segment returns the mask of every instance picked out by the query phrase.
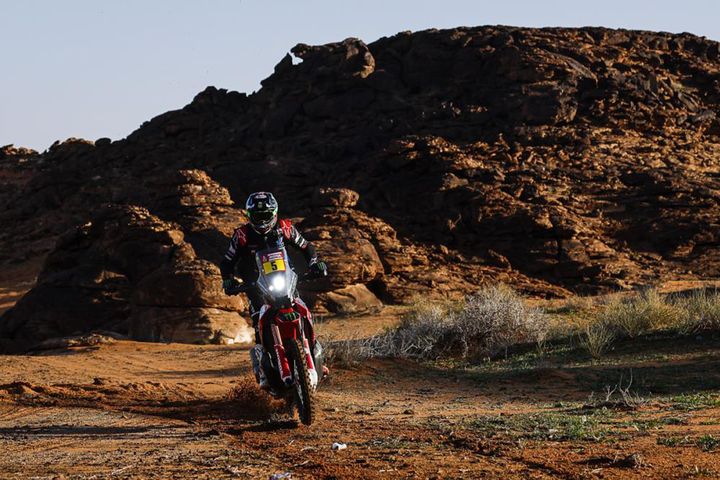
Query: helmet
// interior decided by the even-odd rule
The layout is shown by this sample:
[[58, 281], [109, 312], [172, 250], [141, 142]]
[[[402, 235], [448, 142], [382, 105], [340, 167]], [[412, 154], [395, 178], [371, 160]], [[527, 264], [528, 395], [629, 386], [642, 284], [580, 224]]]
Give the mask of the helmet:
[[277, 222], [278, 204], [276, 200], [272, 194], [268, 192], [255, 192], [248, 197], [245, 207], [249, 218], [250, 224], [254, 230], [261, 234], [266, 234], [274, 227]]

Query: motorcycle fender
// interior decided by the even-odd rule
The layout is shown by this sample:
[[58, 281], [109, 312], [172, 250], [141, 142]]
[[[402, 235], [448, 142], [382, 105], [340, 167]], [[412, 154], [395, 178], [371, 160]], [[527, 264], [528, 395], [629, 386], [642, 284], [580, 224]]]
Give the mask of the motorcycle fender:
[[286, 322], [287, 321], [280, 321], [279, 318], [273, 326], [273, 328], [278, 328], [281, 339], [281, 345], [282, 343], [282, 339], [288, 340], [293, 339], [293, 340], [298, 337], [297, 332], [299, 328], [299, 322], [298, 320]]

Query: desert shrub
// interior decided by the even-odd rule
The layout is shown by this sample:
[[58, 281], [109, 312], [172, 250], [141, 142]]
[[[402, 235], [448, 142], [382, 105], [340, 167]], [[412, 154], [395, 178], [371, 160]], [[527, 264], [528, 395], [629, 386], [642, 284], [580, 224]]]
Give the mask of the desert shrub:
[[601, 321], [587, 323], [581, 337], [580, 343], [588, 352], [594, 358], [599, 358], [607, 351], [616, 337], [616, 330], [613, 326]]
[[693, 292], [689, 296], [672, 298], [673, 304], [683, 312], [682, 322], [679, 329], [684, 333], [693, 333], [701, 331], [716, 330], [720, 330], [720, 293], [716, 290], [701, 289]]
[[615, 340], [625, 337], [634, 338], [657, 329], [670, 328], [675, 328], [681, 323], [684, 316], [683, 310], [653, 289], [647, 289], [627, 298], [617, 297], [612, 297], [589, 318], [580, 336], [580, 343], [593, 358], [599, 358], [609, 349]]
[[435, 302], [419, 298], [397, 327], [368, 338], [331, 342], [327, 348], [330, 362], [351, 364], [368, 358], [383, 357], [415, 358], [420, 359], [461, 358], [473, 361], [494, 357], [511, 347], [535, 342], [541, 347], [548, 334], [551, 341], [577, 335], [581, 346], [594, 358], [599, 358], [609, 350], [615, 341], [624, 338], [633, 338], [658, 330], [667, 330], [683, 333], [720, 329], [720, 292], [701, 289], [689, 296], [664, 296], [651, 288], [626, 297], [614, 295], [602, 303], [586, 299], [571, 301], [554, 310], [555, 316], [542, 314], [539, 310], [528, 307], [517, 293], [505, 286], [491, 286], [458, 302]]
[[502, 285], [482, 289], [478, 294], [468, 297], [463, 308], [455, 318], [455, 334], [446, 345], [451, 346], [453, 338], [458, 338], [462, 356], [474, 359], [486, 357], [493, 357], [516, 345], [542, 342], [547, 334], [547, 324], [541, 311], [527, 306], [521, 297], [514, 290]]
[[593, 323], [601, 324], [604, 328], [617, 329], [616, 335], [633, 338], [659, 328], [667, 328], [677, 326], [681, 321], [683, 314], [681, 310], [652, 288], [628, 298], [614, 298], [607, 304], [600, 309]]
[[418, 301], [397, 327], [370, 338], [331, 342], [328, 349], [332, 360], [348, 363], [374, 357], [393, 357], [423, 359], [461, 358], [473, 361], [496, 356], [514, 345], [542, 342], [547, 330], [545, 319], [539, 310], [528, 307], [517, 293], [508, 287], [500, 285], [487, 287], [459, 302], [453, 303], [434, 303], [426, 301]]
[[589, 320], [581, 336], [581, 344], [592, 356], [597, 358], [607, 351], [614, 340], [624, 337], [634, 338], [655, 330], [663, 329], [685, 334], [694, 332], [720, 329], [720, 294], [715, 290], [698, 290], [687, 296], [663, 296], [655, 290], [649, 289], [628, 298], [613, 298], [599, 309]]
[[385, 336], [377, 335], [372, 337], [336, 340], [326, 340], [324, 344], [325, 360], [328, 364], [350, 366], [367, 359], [381, 356], [379, 351], [382, 350], [377, 340]]
[[[369, 337], [330, 341], [325, 344], [325, 358], [330, 364], [351, 365], [369, 358], [386, 357], [410, 357], [406, 353], [406, 349], [422, 350], [428, 343], [432, 344], [435, 333], [435, 324], [443, 322], [450, 313], [457, 310], [459, 302], [443, 301], [432, 301], [419, 296], [412, 299], [412, 307], [403, 317], [398, 326], [387, 330], [382, 333]], [[404, 333], [408, 331], [411, 324], [424, 325], [424, 332], [417, 331], [413, 342], [409, 342]]]

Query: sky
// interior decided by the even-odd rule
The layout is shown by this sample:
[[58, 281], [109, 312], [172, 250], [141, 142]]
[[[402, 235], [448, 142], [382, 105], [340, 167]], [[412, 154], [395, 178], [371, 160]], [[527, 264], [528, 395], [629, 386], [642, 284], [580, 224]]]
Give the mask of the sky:
[[43, 151], [55, 141], [77, 136], [92, 140], [102, 137], [122, 139], [147, 120], [166, 111], [183, 107], [208, 85], [250, 93], [260, 88], [260, 81], [270, 75], [278, 61], [297, 43], [322, 44], [356, 36], [368, 42], [403, 31], [483, 25], [550, 26], [599, 26], [693, 33], [720, 41], [720, 0], [651, 1], [483, 0], [153, 0], [0, 0], [0, 146], [10, 143]]

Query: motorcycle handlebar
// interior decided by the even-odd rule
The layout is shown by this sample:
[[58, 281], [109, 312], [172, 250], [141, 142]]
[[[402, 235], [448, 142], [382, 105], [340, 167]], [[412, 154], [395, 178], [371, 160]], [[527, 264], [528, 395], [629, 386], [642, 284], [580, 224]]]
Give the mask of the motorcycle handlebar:
[[[237, 295], [241, 293], [246, 293], [251, 290], [255, 287], [255, 282], [247, 282], [229, 288], [226, 292], [227, 295]], [[298, 278], [298, 283], [309, 281], [326, 277], [328, 275], [323, 275], [309, 271], [304, 274]]]

